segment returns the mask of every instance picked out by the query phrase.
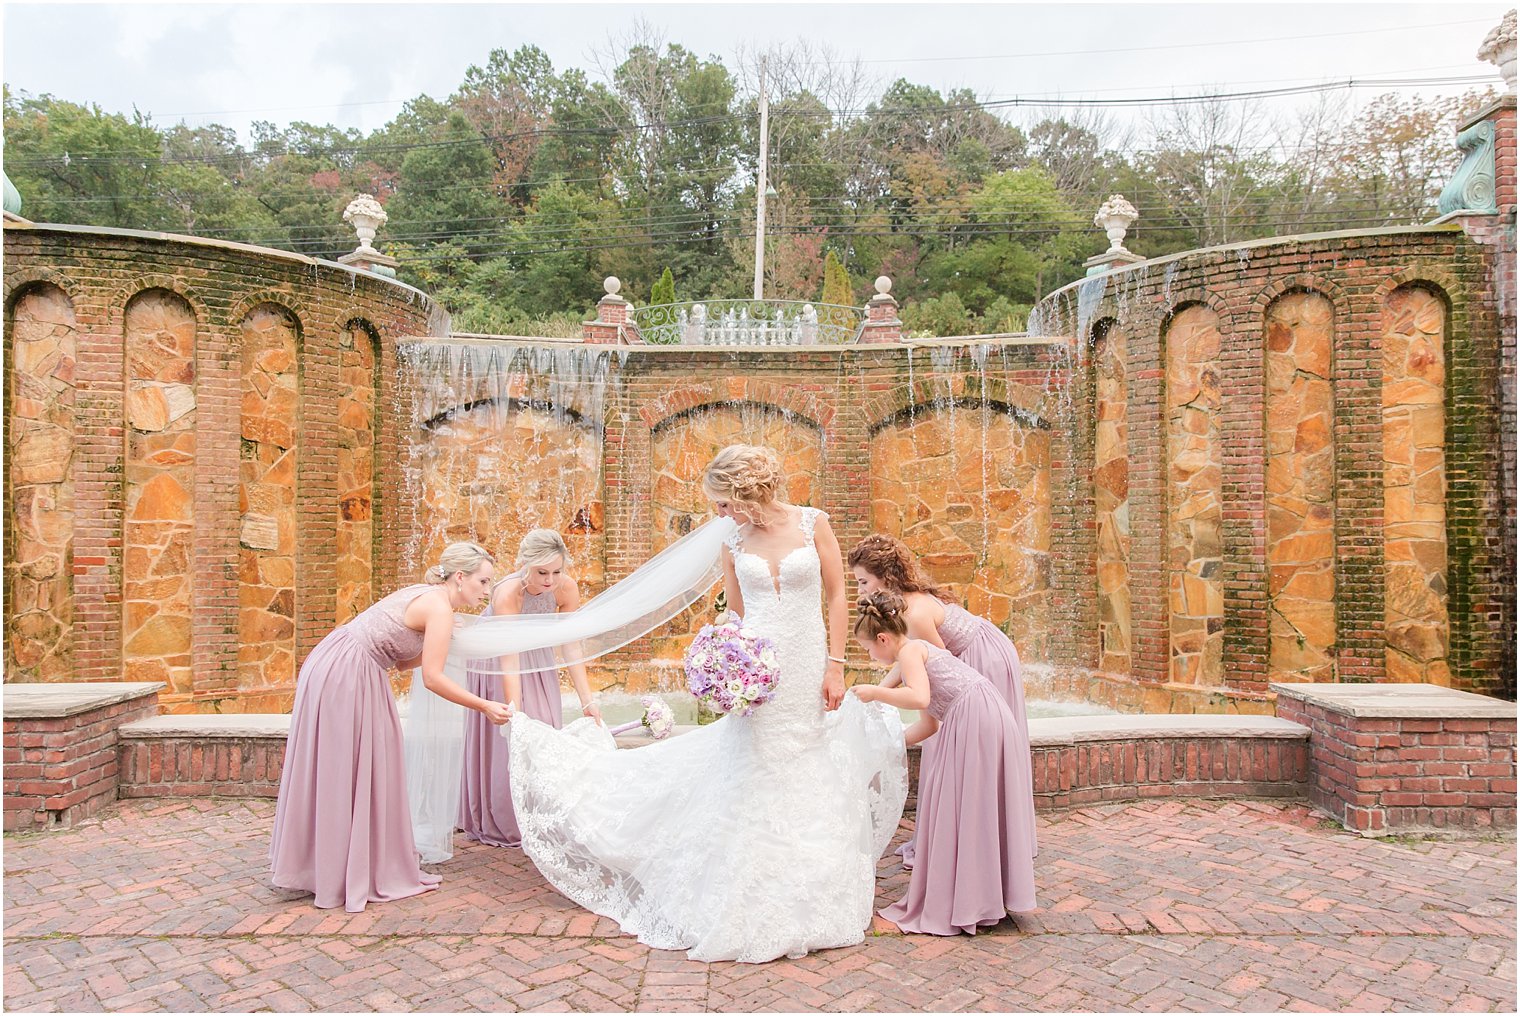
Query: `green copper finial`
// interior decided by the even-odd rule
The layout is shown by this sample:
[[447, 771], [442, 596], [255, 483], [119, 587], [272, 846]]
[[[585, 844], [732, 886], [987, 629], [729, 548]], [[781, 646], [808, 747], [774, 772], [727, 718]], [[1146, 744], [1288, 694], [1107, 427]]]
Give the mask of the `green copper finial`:
[[4, 176], [3, 183], [3, 210], [13, 214], [19, 215], [22, 207], [22, 198], [8, 176]]

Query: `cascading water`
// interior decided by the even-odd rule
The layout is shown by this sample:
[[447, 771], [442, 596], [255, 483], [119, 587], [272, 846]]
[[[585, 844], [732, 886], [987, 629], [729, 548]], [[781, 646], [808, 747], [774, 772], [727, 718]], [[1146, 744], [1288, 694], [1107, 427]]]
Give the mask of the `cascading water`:
[[[764, 444], [778, 451], [790, 471], [786, 497], [824, 505], [827, 470], [852, 447], [831, 445], [850, 431], [823, 425], [764, 397], [737, 395], [648, 417], [648, 493], [604, 483], [605, 428], [636, 419], [667, 392], [688, 388], [714, 371], [721, 377], [760, 377], [782, 370], [783, 385], [799, 383], [785, 349], [616, 347], [507, 340], [452, 339], [407, 341], [398, 346], [398, 392], [410, 411], [401, 451], [402, 488], [396, 501], [411, 534], [401, 551], [403, 571], [414, 576], [453, 539], [477, 539], [509, 563], [523, 532], [542, 525], [566, 533], [585, 594], [604, 587], [605, 519], [648, 518], [653, 532], [632, 534], [636, 555], [657, 552], [711, 510], [700, 490], [700, 471], [716, 448], [737, 441]], [[1021, 338], [1010, 340], [905, 344], [897, 349], [863, 346], [836, 349], [833, 362], [799, 368], [814, 372], [817, 397], [841, 410], [886, 381], [905, 394], [894, 417], [868, 423], [863, 451], [871, 473], [868, 528], [897, 532], [975, 609], [1008, 629], [1032, 666], [1050, 660], [1052, 440], [1056, 429], [1072, 426], [1067, 342]], [[710, 618], [712, 604], [703, 604], [630, 653], [611, 657], [598, 668], [601, 686], [679, 688], [679, 658], [688, 634]], [[635, 509], [627, 497], [648, 498]]]

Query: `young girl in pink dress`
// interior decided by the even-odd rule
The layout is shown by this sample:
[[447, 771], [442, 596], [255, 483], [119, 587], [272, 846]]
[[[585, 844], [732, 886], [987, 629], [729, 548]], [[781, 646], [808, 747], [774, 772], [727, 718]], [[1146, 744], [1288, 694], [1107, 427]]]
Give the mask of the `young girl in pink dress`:
[[[458, 825], [470, 839], [492, 846], [521, 847], [521, 834], [511, 800], [509, 759], [510, 743], [484, 717], [466, 714], [463, 772]], [[496, 583], [485, 616], [551, 613], [576, 610], [580, 605], [578, 585], [565, 571], [572, 562], [562, 536], [552, 528], [529, 531], [520, 544], [516, 562], [519, 570]], [[563, 727], [560, 685], [555, 649], [532, 650], [503, 660], [501, 674], [467, 670], [467, 682], [470, 692], [497, 702], [511, 702], [514, 708], [554, 727]], [[599, 709], [593, 700], [583, 662], [567, 667], [584, 714], [601, 722]]]
[[860, 600], [855, 635], [876, 662], [895, 664], [901, 679], [900, 686], [856, 685], [850, 690], [861, 700], [920, 710], [920, 719], [904, 732], [908, 745], [935, 735], [937, 763], [931, 770], [921, 770], [917, 798], [916, 855], [906, 895], [880, 913], [903, 931], [942, 935], [975, 934], [978, 928], [999, 923], [1009, 912], [1035, 909], [1033, 868], [1034, 836], [1032, 816], [1017, 805], [1024, 791], [1019, 760], [1029, 752], [1006, 703], [986, 678], [942, 648], [908, 636], [905, 602], [895, 593], [877, 592]]
[[269, 853], [273, 885], [314, 893], [316, 907], [362, 912], [368, 903], [402, 899], [436, 887], [440, 879], [420, 870], [411, 823], [403, 761], [402, 732], [387, 672], [420, 666], [425, 687], [439, 696], [482, 713], [492, 724], [504, 724], [509, 716], [507, 706], [470, 693], [442, 674], [454, 626], [454, 611], [476, 606], [486, 595], [494, 575], [491, 555], [475, 543], [451, 544], [427, 574], [428, 584], [411, 585], [391, 594], [327, 635], [309, 654], [299, 673]]
[[[862, 596], [888, 590], [903, 599], [908, 636], [946, 650], [988, 679], [1007, 703], [1023, 748], [1017, 759], [1016, 786], [1024, 788], [1015, 799], [1020, 821], [1031, 830], [1031, 846], [1033, 850], [1034, 807], [1027, 718], [1020, 660], [1013, 642], [991, 621], [971, 613], [952, 601], [950, 591], [937, 583], [927, 574], [914, 554], [900, 539], [877, 532], [866, 537], [851, 550], [848, 560]], [[935, 766], [936, 740], [932, 738], [921, 747], [920, 780]], [[898, 849], [907, 868], [914, 864], [916, 837], [912, 837]], [[894, 687], [900, 679], [895, 671], [882, 681], [882, 687]]]

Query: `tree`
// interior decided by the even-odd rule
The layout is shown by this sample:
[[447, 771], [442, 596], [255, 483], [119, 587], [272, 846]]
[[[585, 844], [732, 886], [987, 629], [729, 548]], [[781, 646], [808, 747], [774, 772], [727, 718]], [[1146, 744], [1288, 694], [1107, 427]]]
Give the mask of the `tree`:
[[652, 288], [650, 298], [650, 305], [656, 306], [672, 304], [676, 303], [675, 285], [671, 270], [667, 267]]
[[905, 331], [916, 337], [948, 337], [966, 335], [970, 332], [971, 315], [956, 293], [950, 292], [941, 296], [906, 304], [901, 311]]
[[511, 53], [499, 48], [492, 51], [485, 68], [470, 65], [454, 103], [491, 147], [496, 161], [495, 186], [498, 194], [512, 197], [519, 205], [528, 202], [527, 190], [518, 188], [534, 158], [557, 91], [557, 84], [549, 57], [536, 47], [528, 44]]
[[823, 275], [823, 290], [820, 302], [824, 304], [847, 306], [854, 305], [853, 287], [847, 270], [841, 263], [833, 250], [829, 250], [825, 256]]
[[401, 162], [397, 191], [386, 206], [389, 218], [386, 236], [393, 241], [412, 240], [423, 250], [441, 241], [454, 240], [473, 256], [483, 256], [500, 243], [494, 238], [513, 216], [512, 208], [494, 189], [496, 162], [492, 152], [461, 112], [451, 112], [442, 130], [433, 138], [434, 144], [410, 149]]
[[1408, 223], [1425, 221], [1434, 216], [1440, 191], [1462, 158], [1454, 143], [1456, 129], [1467, 116], [1497, 98], [1491, 88], [1484, 91], [1471, 90], [1459, 96], [1425, 98], [1415, 95], [1405, 99], [1392, 92], [1375, 98], [1351, 124], [1341, 150], [1340, 164], [1331, 184], [1339, 199], [1336, 203], [1368, 225], [1383, 224], [1377, 221], [1365, 222], [1370, 211], [1384, 222]]
[[161, 198], [162, 139], [146, 117], [136, 114], [131, 118], [43, 95], [16, 97], [7, 88], [4, 99], [5, 170], [24, 197], [27, 216], [37, 221], [67, 222], [99, 226], [157, 230], [178, 228], [175, 214]]

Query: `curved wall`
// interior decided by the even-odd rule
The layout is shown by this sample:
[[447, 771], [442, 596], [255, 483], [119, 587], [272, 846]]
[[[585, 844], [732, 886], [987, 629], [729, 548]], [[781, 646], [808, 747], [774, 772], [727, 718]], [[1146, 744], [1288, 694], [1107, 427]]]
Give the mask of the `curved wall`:
[[165, 705], [174, 710], [283, 708], [289, 702], [298, 662], [332, 626], [372, 600], [386, 563], [371, 518], [397, 460], [394, 418], [383, 412], [395, 385], [394, 339], [447, 326], [427, 296], [389, 280], [286, 252], [163, 234], [6, 222], [4, 275], [7, 369], [6, 681], [153, 680], [166, 682]]
[[[1099, 575], [1090, 590], [1108, 629], [1127, 617], [1129, 638], [1106, 641], [1098, 671], [1067, 684], [1098, 701], [1149, 709], [1247, 708], [1270, 697], [1271, 681], [1419, 681], [1514, 697], [1515, 549], [1505, 519], [1513, 519], [1513, 453], [1502, 423], [1513, 418], [1509, 326], [1490, 250], [1451, 224], [1286, 238], [1145, 262], [1070, 286], [1041, 302], [1033, 319], [1041, 333], [1069, 340], [1084, 362], [1100, 411], [1088, 417], [1100, 461], [1092, 482]], [[1122, 477], [1128, 546], [1115, 539], [1116, 476]], [[1122, 455], [1114, 423], [1123, 419]]]
[[[1420, 680], [1513, 695], [1514, 547], [1503, 538], [1510, 499], [1500, 327], [1487, 253], [1455, 226], [1297, 237], [1139, 264], [1059, 291], [1035, 310], [1036, 338], [794, 348], [669, 348], [438, 339], [446, 327], [424, 296], [387, 280], [279, 252], [149, 234], [6, 225], [7, 435], [7, 676], [14, 680], [163, 679], [172, 709], [285, 710], [299, 661], [332, 626], [415, 576], [450, 539], [481, 539], [509, 563], [525, 529], [550, 525], [566, 534], [586, 596], [632, 571], [705, 513], [696, 478], [715, 449], [739, 438], [779, 447], [790, 471], [789, 496], [828, 509], [844, 549], [875, 528], [901, 535], [970, 608], [1002, 624], [1018, 642], [1032, 694], [1072, 694], [1131, 711], [1270, 711], [1272, 680]], [[677, 681], [681, 636], [710, 616], [709, 604], [599, 666], [596, 683], [634, 688]]]

